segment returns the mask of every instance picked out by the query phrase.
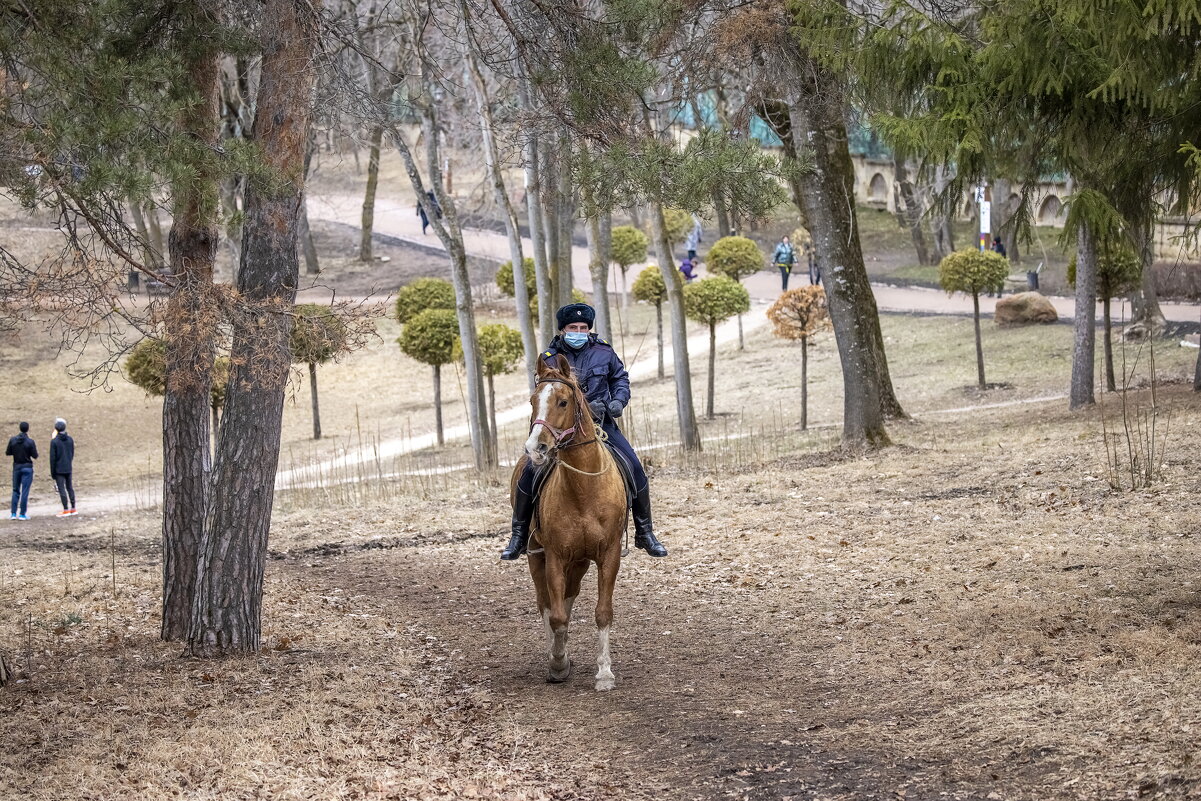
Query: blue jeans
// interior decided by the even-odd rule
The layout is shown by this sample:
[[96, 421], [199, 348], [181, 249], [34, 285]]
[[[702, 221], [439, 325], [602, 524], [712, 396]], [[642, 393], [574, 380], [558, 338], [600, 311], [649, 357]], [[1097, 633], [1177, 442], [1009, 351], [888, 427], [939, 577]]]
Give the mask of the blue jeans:
[[13, 488], [11, 506], [11, 514], [25, 515], [27, 511], [28, 500], [33, 478], [33, 464], [13, 464]]
[[[647, 477], [639, 459], [625, 437], [612, 419], [606, 415], [604, 423], [602, 427], [608, 437], [608, 441], [625, 457], [630, 465], [635, 485], [633, 489], [636, 494], [645, 491], [647, 487]], [[518, 483], [518, 488], [524, 493], [530, 496], [533, 492], [533, 479], [536, 471], [532, 463], [527, 460], [525, 467]]]

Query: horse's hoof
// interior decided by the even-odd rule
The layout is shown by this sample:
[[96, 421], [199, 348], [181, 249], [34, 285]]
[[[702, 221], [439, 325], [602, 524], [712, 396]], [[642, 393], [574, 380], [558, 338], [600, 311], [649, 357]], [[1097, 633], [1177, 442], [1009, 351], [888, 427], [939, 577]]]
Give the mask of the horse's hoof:
[[568, 661], [568, 665], [560, 671], [558, 671], [552, 668], [548, 671], [547, 680], [546, 678], [547, 683], [561, 683], [566, 681], [570, 676], [572, 668], [572, 664]]
[[606, 678], [602, 679], [598, 679], [595, 684], [595, 689], [598, 691], [608, 691], [614, 689], [616, 685], [615, 679], [611, 678]]

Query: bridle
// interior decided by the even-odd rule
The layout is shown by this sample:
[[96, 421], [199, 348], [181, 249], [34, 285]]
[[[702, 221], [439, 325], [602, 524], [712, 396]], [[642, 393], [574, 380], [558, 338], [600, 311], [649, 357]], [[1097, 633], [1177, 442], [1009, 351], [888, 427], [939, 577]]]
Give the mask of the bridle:
[[535, 382], [535, 388], [542, 384], [561, 384], [575, 390], [573, 393], [576, 406], [574, 423], [571, 427], [564, 429], [557, 428], [543, 419], [539, 418], [533, 420], [530, 427], [531, 432], [535, 425], [543, 425], [551, 434], [555, 440], [555, 444], [551, 449], [549, 455], [553, 456], [557, 451], [593, 443], [597, 441], [594, 428], [593, 439], [576, 442], [572, 440], [576, 434], [584, 430], [582, 410], [579, 400], [579, 386], [571, 382], [563, 379], [553, 378], [538, 378]]

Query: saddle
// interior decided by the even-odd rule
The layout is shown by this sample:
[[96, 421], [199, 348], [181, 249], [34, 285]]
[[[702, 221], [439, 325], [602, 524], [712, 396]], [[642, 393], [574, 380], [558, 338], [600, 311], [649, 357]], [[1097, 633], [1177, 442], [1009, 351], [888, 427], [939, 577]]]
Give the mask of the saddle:
[[[533, 530], [540, 528], [540, 493], [546, 482], [558, 466], [558, 459], [552, 459], [535, 468], [531, 500], [533, 504]], [[625, 456], [610, 443], [606, 441], [604, 444], [613, 458], [622, 477], [626, 493], [626, 526], [628, 526], [629, 513], [636, 490], [634, 486], [632, 468]]]

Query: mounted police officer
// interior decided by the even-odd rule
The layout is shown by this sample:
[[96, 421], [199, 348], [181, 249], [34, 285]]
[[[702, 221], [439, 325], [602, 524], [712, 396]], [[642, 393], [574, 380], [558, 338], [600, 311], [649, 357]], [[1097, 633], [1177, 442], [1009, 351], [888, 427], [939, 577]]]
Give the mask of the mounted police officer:
[[[635, 530], [635, 546], [656, 557], [667, 556], [667, 550], [653, 534], [648, 479], [638, 458], [616, 424], [630, 398], [629, 378], [624, 365], [609, 343], [590, 332], [595, 319], [595, 310], [587, 304], [577, 303], [561, 307], [555, 315], [560, 333], [540, 356], [547, 364], [553, 366], [557, 355], [564, 355], [588, 401], [593, 418], [600, 423], [610, 442], [630, 466], [634, 485], [632, 508]], [[527, 548], [534, 505], [533, 488], [535, 468], [527, 461], [515, 494], [511, 541], [501, 554], [501, 560], [516, 560]]]

